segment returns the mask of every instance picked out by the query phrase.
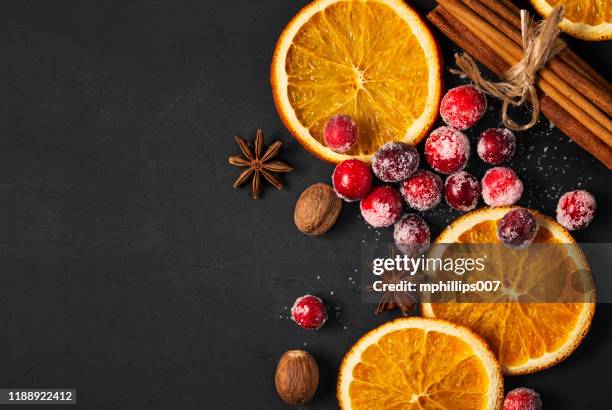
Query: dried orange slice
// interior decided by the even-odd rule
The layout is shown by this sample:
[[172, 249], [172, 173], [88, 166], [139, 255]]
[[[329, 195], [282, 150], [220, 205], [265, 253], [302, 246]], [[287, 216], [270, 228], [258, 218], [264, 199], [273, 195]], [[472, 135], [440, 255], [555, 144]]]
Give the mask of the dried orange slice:
[[[392, 140], [415, 144], [423, 138], [436, 119], [441, 93], [441, 60], [437, 44], [428, 28], [418, 14], [401, 0], [317, 0], [300, 11], [285, 28], [277, 43], [271, 68], [271, 81], [275, 103], [281, 118], [288, 129], [311, 153], [330, 162], [339, 162], [349, 157], [356, 157], [368, 162], [373, 154], [384, 143]], [[347, 155], [337, 153], [325, 146], [323, 138], [324, 126], [330, 117], [338, 114], [350, 115], [356, 122], [359, 130], [359, 142]]]
[[441, 320], [412, 317], [398, 319], [387, 323], [362, 336], [344, 357], [340, 369], [337, 390], [337, 395], [341, 409], [401, 409], [414, 410], [433, 409], [462, 410], [501, 409], [503, 394], [503, 381], [499, 365], [484, 341], [467, 328]]
[[540, 15], [547, 17], [556, 5], [563, 5], [565, 10], [563, 19], [559, 26], [561, 30], [574, 37], [585, 40], [598, 41], [612, 39], [612, 3], [606, 0], [531, 0], [531, 2]]
[[[504, 373], [510, 375], [532, 373], [549, 367], [568, 357], [580, 343], [588, 331], [594, 314], [595, 304], [589, 302], [557, 303], [421, 303], [422, 316], [441, 318], [470, 328], [485, 339], [498, 358]], [[517, 252], [515, 259], [511, 250], [504, 253], [502, 270], [512, 271], [514, 281], [533, 282], [539, 263], [558, 266], [558, 280], [561, 285], [576, 272], [584, 272], [588, 280], [593, 281], [584, 255], [568, 231], [555, 221], [533, 210], [540, 227], [534, 243], [560, 243], [576, 245], [554, 247], [554, 262], [544, 254], [540, 259], [535, 255], [526, 263], [524, 252]], [[482, 208], [464, 215], [453, 222], [436, 238], [436, 243], [458, 243], [491, 244], [499, 243], [497, 236], [497, 222], [513, 207]], [[595, 300], [591, 282], [587, 298], [579, 300]], [[540, 284], [534, 282], [533, 291], [537, 291]], [[476, 253], [478, 247], [472, 247]]]

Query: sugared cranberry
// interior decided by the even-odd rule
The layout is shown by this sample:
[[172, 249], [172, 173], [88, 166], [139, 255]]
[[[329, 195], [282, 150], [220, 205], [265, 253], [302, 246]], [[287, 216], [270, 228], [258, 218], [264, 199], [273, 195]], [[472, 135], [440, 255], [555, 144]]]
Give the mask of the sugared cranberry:
[[480, 158], [487, 163], [494, 165], [497, 165], [510, 159], [515, 154], [516, 139], [512, 131], [504, 128], [489, 128], [481, 133], [477, 146], [477, 152]]
[[537, 234], [538, 226], [537, 220], [531, 212], [523, 208], [515, 208], [506, 213], [498, 222], [497, 227], [497, 231], [498, 237], [503, 244], [512, 249], [523, 249], [530, 245]]
[[324, 132], [324, 140], [327, 146], [331, 148], [334, 151], [340, 153], [346, 153], [356, 144], [358, 137], [358, 130], [357, 125], [353, 119], [346, 115], [337, 115], [330, 118], [325, 127]]
[[484, 114], [487, 108], [487, 101], [484, 93], [473, 85], [463, 85], [449, 90], [443, 98], [440, 107], [440, 114], [444, 122], [448, 125], [460, 130], [464, 130], [474, 126]]
[[305, 295], [296, 299], [295, 303], [291, 309], [291, 318], [301, 327], [308, 330], [315, 330], [320, 328], [326, 321], [328, 317], [327, 314], [327, 310], [322, 300], [316, 296], [310, 295]]
[[563, 194], [559, 200], [556, 211], [556, 217], [558, 222], [563, 226], [569, 230], [578, 230], [587, 227], [593, 220], [596, 208], [596, 202], [594, 197], [588, 191], [582, 190], [575, 190]]
[[463, 169], [467, 163], [470, 155], [470, 146], [468, 138], [462, 132], [450, 127], [442, 126], [433, 131], [427, 139], [425, 145], [425, 157], [430, 166], [435, 170], [443, 174], [450, 174]]
[[447, 177], [444, 188], [445, 201], [454, 209], [464, 212], [470, 211], [476, 207], [481, 192], [480, 185], [476, 177], [464, 171], [460, 171]]
[[403, 205], [400, 195], [396, 189], [388, 185], [382, 185], [374, 188], [365, 198], [361, 200], [360, 205], [361, 213], [365, 221], [374, 228], [388, 227], [394, 224], [402, 213]]
[[415, 147], [401, 142], [388, 142], [378, 149], [375, 154], [372, 161], [372, 169], [375, 175], [384, 182], [398, 182], [403, 180], [415, 172], [418, 167], [420, 162], [419, 155]]
[[438, 205], [441, 200], [442, 194], [442, 179], [436, 174], [432, 172], [424, 170], [419, 170], [412, 175], [400, 184], [400, 191], [407, 204], [412, 208], [419, 211], [425, 211], [433, 208]]
[[486, 204], [492, 206], [505, 206], [515, 204], [520, 198], [523, 191], [523, 183], [512, 169], [505, 167], [496, 167], [488, 170], [485, 174], [482, 180], [482, 195]]
[[372, 173], [369, 167], [364, 163], [357, 159], [352, 158], [343, 161], [335, 167], [332, 177], [332, 182], [335, 190], [338, 196], [348, 202], [356, 201], [362, 199], [370, 192], [372, 185]]
[[510, 391], [506, 396], [503, 405], [503, 410], [542, 410], [542, 402], [539, 394], [529, 388], [521, 387]]
[[399, 250], [408, 256], [412, 256], [421, 254], [429, 248], [430, 240], [430, 229], [426, 222], [418, 214], [404, 214], [396, 223], [394, 227], [394, 237], [395, 243]]

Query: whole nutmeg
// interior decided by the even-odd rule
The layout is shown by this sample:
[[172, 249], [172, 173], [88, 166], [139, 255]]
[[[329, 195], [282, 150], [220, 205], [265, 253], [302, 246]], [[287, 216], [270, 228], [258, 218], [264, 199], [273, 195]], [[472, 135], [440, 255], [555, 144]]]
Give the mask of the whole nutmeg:
[[321, 183], [317, 183], [307, 188], [300, 196], [295, 207], [294, 220], [297, 227], [303, 234], [314, 236], [321, 235], [330, 229], [335, 223], [339, 215], [342, 204], [341, 200], [335, 193], [331, 186]]
[[276, 370], [275, 379], [276, 390], [281, 399], [286, 403], [290, 405], [297, 406], [302, 405], [310, 401], [316, 392], [319, 380], [319, 370], [316, 362], [312, 356], [307, 352], [302, 350], [291, 350], [284, 353], [280, 359]]

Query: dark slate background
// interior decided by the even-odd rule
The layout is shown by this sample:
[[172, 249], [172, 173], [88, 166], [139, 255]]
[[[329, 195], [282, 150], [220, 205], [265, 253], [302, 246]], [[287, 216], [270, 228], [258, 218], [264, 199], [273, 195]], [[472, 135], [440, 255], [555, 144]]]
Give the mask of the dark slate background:
[[[277, 360], [285, 350], [303, 348], [312, 352], [321, 367], [319, 391], [308, 409], [335, 409], [335, 375], [344, 352], [366, 331], [398, 314], [372, 315], [374, 306], [360, 303], [357, 273], [361, 242], [391, 239], [390, 230], [368, 230], [354, 205], [345, 205], [335, 228], [320, 239], [301, 236], [293, 225], [293, 204], [302, 190], [312, 183], [329, 180], [332, 167], [315, 159], [290, 137], [276, 113], [268, 80], [270, 63], [277, 35], [306, 1], [198, 1], [1, 1], [0, 6], [0, 297], [0, 387], [77, 387], [79, 407], [102, 409], [284, 408], [274, 392], [273, 375]], [[536, 129], [520, 134], [517, 156], [511, 163], [525, 182], [526, 192], [521, 203], [552, 215], [560, 193], [579, 187], [588, 189], [597, 197], [599, 209], [594, 225], [575, 235], [583, 242], [609, 242], [612, 226], [610, 172], [543, 120]], [[539, 374], [506, 379], [507, 387], [530, 386], [540, 391], [547, 409], [612, 409], [608, 375], [612, 354], [611, 306], [599, 305], [589, 337], [567, 361]], [[268, 143], [280, 138], [284, 143], [280, 158], [295, 166], [281, 193], [266, 187], [261, 201], [250, 200], [248, 188], [232, 190], [231, 186], [239, 171], [227, 164], [227, 156], [238, 153], [232, 138], [236, 133], [251, 139], [257, 128], [264, 128]], [[333, 316], [321, 331], [304, 332], [287, 318], [293, 300], [306, 292], [323, 296]], [[609, 77], [610, 44], [573, 42], [576, 49]], [[425, 215], [436, 233], [458, 215], [444, 205]], [[498, 104], [493, 103], [491, 113], [469, 133], [473, 141], [483, 128], [499, 125]], [[467, 169], [481, 177], [486, 167], [475, 157]], [[437, 32], [447, 63], [455, 49]], [[414, 4], [423, 14], [433, 7], [433, 1], [420, 0]], [[448, 74], [447, 85], [462, 83]]]

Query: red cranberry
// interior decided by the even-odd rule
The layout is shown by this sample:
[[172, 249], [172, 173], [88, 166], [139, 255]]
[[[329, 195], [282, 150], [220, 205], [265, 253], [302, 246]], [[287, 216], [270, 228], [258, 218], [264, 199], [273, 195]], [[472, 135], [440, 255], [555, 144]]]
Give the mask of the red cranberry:
[[396, 223], [394, 227], [394, 237], [395, 243], [399, 250], [408, 256], [412, 256], [422, 254], [429, 248], [430, 240], [430, 229], [426, 222], [418, 214], [404, 214]]
[[462, 132], [450, 127], [442, 126], [433, 131], [427, 139], [425, 145], [425, 157], [430, 166], [435, 170], [443, 174], [450, 174], [463, 169], [467, 163], [470, 155], [470, 146], [468, 138]]
[[440, 107], [440, 114], [444, 122], [448, 125], [460, 130], [464, 130], [469, 128], [476, 124], [479, 119], [483, 116], [487, 108], [487, 101], [483, 92], [473, 85], [463, 85], [449, 90], [443, 98]]
[[320, 328], [326, 321], [328, 317], [327, 314], [327, 310], [322, 300], [316, 296], [310, 295], [305, 295], [296, 299], [295, 303], [291, 309], [291, 314], [292, 320], [296, 322], [301, 327], [308, 330], [315, 330]]
[[351, 117], [344, 115], [337, 115], [330, 118], [325, 127], [324, 132], [324, 140], [327, 146], [331, 148], [334, 151], [340, 153], [345, 153], [354, 147], [357, 142], [358, 136], [358, 131], [356, 123]]
[[530, 245], [537, 234], [538, 224], [536, 219], [533, 214], [524, 208], [515, 208], [506, 213], [498, 222], [497, 227], [497, 231], [498, 237], [502, 242], [506, 246], [513, 249], [523, 249]]
[[594, 217], [596, 206], [595, 198], [588, 191], [582, 190], [577, 190], [564, 193], [559, 200], [556, 211], [557, 217], [557, 221], [563, 226], [569, 230], [576, 230], [585, 228], [590, 224]]
[[512, 131], [504, 128], [490, 128], [481, 133], [477, 146], [477, 152], [481, 159], [487, 163], [497, 165], [510, 159], [515, 154], [516, 139]]
[[425, 211], [433, 208], [438, 205], [441, 200], [442, 194], [442, 180], [438, 175], [432, 172], [424, 170], [419, 170], [412, 175], [400, 184], [400, 191], [404, 199], [410, 207], [418, 211]]
[[539, 394], [530, 388], [520, 387], [511, 391], [507, 394], [503, 404], [503, 410], [542, 410], [542, 402]]
[[496, 167], [488, 170], [485, 174], [482, 180], [482, 195], [486, 204], [492, 206], [505, 206], [515, 204], [520, 198], [523, 191], [523, 183], [512, 169], [504, 167]]
[[375, 228], [388, 227], [394, 224], [402, 213], [403, 205], [400, 195], [395, 188], [388, 185], [382, 185], [374, 188], [360, 203], [361, 214], [367, 223]]
[[445, 182], [444, 193], [446, 201], [452, 208], [464, 212], [472, 210], [476, 207], [481, 192], [480, 185], [476, 177], [464, 171], [460, 171], [447, 177]]
[[365, 197], [371, 189], [372, 185], [372, 174], [370, 168], [364, 163], [357, 159], [352, 158], [343, 161], [335, 167], [332, 177], [332, 182], [335, 190], [338, 196], [348, 202], [356, 201]]
[[384, 182], [398, 182], [403, 180], [415, 172], [419, 165], [420, 160], [419, 155], [415, 147], [401, 142], [388, 142], [378, 149], [375, 154], [372, 161], [372, 169], [375, 175]]

